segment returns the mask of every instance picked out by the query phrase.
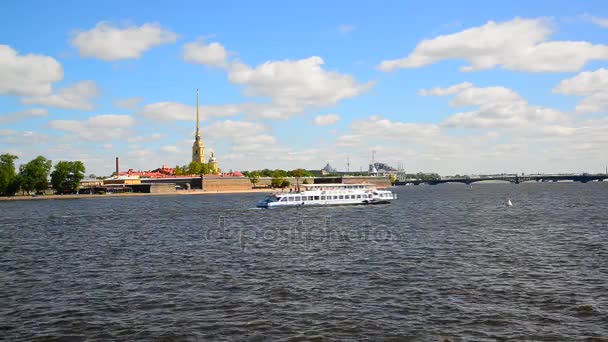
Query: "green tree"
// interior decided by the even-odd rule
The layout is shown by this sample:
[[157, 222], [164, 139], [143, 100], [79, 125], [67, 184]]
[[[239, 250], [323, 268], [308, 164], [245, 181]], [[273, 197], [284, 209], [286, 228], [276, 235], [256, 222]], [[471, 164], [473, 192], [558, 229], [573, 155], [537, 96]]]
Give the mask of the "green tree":
[[276, 170], [272, 173], [271, 186], [276, 188], [281, 187], [284, 181], [285, 181], [285, 177], [283, 172], [280, 172], [283, 170]]
[[188, 164], [188, 166], [183, 166], [183, 170], [185, 174], [192, 175], [211, 174], [212, 172], [211, 168], [210, 168], [208, 163], [199, 163], [195, 161], [193, 161]]
[[276, 176], [283, 177], [285, 177], [284, 178], [288, 176], [288, 172], [284, 170], [279, 169], [275, 169], [272, 174], [272, 177]]
[[273, 171], [269, 169], [264, 169], [260, 171], [261, 176], [266, 177], [272, 177], [273, 173]]
[[84, 178], [85, 168], [81, 161], [59, 161], [55, 166], [54, 170], [51, 174], [51, 183], [56, 192], [60, 193], [64, 193], [68, 192], [72, 193], [77, 191], [81, 180]]
[[212, 171], [208, 163], [201, 163], [201, 174], [211, 174], [212, 172]]
[[286, 179], [284, 179], [280, 186], [281, 188], [285, 188], [290, 186], [290, 182]]
[[180, 176], [185, 175], [185, 172], [183, 168], [178, 165], [176, 165], [174, 169], [174, 173], [176, 176]]
[[258, 182], [259, 182], [260, 176], [260, 172], [258, 171], [253, 171], [248, 173], [248, 177], [253, 185], [255, 187]]
[[295, 177], [313, 177], [314, 175], [309, 171], [302, 168], [297, 168], [299, 169], [292, 170], [288, 172], [287, 173], [288, 176]]
[[42, 191], [48, 188], [48, 178], [52, 165], [51, 161], [42, 156], [38, 156], [26, 164], [20, 165], [19, 179], [19, 183], [22, 191], [30, 193], [32, 190], [37, 192]]
[[191, 161], [187, 168], [187, 174], [192, 175], [196, 175], [200, 174], [202, 170], [201, 163], [195, 162], [197, 161]]
[[289, 173], [292, 177], [296, 178], [296, 191], [299, 191], [300, 189], [300, 178], [305, 176], [307, 172], [306, 170], [299, 168], [301, 169], [296, 169], [289, 172]]
[[19, 158], [15, 155], [7, 154], [2, 154], [0, 157], [0, 195], [7, 196], [12, 196], [16, 193], [19, 188], [19, 184], [17, 175], [15, 169], [15, 165], [14, 161]]

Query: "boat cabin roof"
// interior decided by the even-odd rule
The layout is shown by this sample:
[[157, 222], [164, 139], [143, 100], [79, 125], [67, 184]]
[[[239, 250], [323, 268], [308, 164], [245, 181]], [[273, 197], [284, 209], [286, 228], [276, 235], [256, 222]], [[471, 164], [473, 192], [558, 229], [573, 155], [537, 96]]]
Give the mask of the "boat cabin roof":
[[307, 187], [321, 188], [332, 187], [332, 188], [339, 187], [355, 187], [359, 188], [364, 187], [376, 187], [372, 184], [363, 183], [359, 184], [354, 184], [334, 183], [329, 183], [327, 184], [303, 184], [300, 186]]

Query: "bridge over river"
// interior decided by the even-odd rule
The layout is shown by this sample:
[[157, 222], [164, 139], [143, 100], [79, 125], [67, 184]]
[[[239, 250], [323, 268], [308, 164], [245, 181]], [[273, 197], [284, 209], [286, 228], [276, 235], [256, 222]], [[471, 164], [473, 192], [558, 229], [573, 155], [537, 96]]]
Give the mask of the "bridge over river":
[[529, 182], [533, 181], [538, 182], [547, 182], [570, 181], [585, 183], [592, 181], [601, 181], [608, 180], [608, 174], [573, 174], [569, 175], [503, 175], [489, 176], [469, 177], [449, 178], [433, 180], [413, 180], [397, 181], [394, 185], [402, 185], [411, 184], [415, 185], [424, 184], [434, 185], [446, 183], [458, 183], [471, 184], [476, 182], [489, 181], [502, 181], [517, 184], [524, 182]]

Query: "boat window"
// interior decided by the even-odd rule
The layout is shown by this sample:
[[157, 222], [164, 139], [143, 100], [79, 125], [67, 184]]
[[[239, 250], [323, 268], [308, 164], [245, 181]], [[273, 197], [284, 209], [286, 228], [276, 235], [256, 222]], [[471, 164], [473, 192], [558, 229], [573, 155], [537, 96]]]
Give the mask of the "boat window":
[[300, 196], [295, 196], [294, 199], [294, 201], [300, 201]]
[[316, 200], [319, 200], [319, 196], [314, 196], [315, 201]]
[[361, 195], [357, 195], [357, 199], [360, 199], [361, 197]]
[[280, 198], [279, 202], [284, 202], [287, 200], [285, 199], [287, 198], [283, 197], [281, 198]]
[[325, 200], [326, 198], [326, 196], [321, 196], [321, 200]]
[[339, 196], [335, 195], [333, 197], [334, 200], [338, 199], [338, 197]]
[[345, 196], [341, 195], [340, 194], [339, 199], [344, 199], [344, 197]]
[[308, 196], [308, 200], [312, 201], [313, 200], [313, 196]]

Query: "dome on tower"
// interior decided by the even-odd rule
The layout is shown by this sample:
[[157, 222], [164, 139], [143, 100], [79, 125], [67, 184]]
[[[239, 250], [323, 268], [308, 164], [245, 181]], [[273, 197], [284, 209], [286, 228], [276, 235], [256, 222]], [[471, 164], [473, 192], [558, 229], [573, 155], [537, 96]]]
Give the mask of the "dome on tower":
[[216, 163], [217, 161], [217, 160], [215, 156], [213, 151], [211, 154], [211, 157], [209, 159], [209, 163]]

